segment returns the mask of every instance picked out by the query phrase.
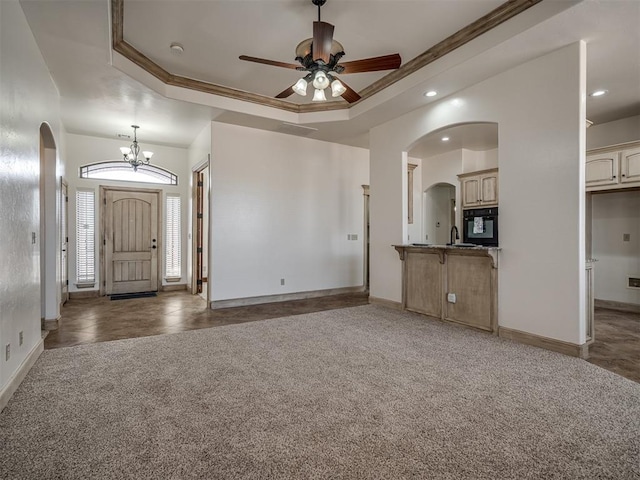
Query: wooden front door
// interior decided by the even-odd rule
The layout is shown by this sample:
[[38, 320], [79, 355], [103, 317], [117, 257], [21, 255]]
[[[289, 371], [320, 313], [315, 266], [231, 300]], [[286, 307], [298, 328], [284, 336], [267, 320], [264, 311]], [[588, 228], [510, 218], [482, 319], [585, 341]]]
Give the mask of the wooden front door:
[[159, 234], [159, 192], [108, 189], [104, 188], [104, 210], [104, 254], [105, 294], [145, 292], [158, 290], [158, 254], [160, 250]]

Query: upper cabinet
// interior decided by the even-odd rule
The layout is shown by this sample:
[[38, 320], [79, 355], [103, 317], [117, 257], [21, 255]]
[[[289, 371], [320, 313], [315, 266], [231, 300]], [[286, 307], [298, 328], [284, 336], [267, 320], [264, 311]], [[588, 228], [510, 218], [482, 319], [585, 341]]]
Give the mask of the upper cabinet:
[[604, 148], [589, 152], [586, 159], [586, 165], [585, 178], [587, 191], [597, 191], [636, 187], [640, 187], [640, 144], [636, 143], [622, 146]]
[[461, 182], [462, 192], [462, 208], [475, 208], [487, 206], [498, 206], [498, 169], [490, 169], [481, 171], [462, 174], [457, 176]]

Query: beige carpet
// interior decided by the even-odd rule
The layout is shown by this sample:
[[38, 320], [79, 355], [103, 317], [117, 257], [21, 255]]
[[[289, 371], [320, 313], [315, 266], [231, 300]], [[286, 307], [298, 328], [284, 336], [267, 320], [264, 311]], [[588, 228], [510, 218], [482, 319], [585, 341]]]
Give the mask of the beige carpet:
[[581, 360], [513, 343], [465, 328], [433, 321], [421, 316], [371, 305], [224, 327], [45, 351], [0, 417], [0, 479], [88, 479], [92, 478], [171, 479], [299, 478], [558, 479], [638, 479], [640, 475], [640, 385]]

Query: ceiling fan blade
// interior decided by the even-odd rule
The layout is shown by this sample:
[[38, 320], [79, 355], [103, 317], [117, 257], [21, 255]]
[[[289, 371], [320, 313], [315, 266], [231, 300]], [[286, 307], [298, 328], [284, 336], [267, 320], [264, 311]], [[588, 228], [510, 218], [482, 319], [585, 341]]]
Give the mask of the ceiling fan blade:
[[313, 21], [313, 42], [312, 46], [313, 54], [313, 61], [321, 60], [326, 64], [328, 64], [330, 60], [330, 56], [333, 40], [334, 26], [328, 23], [319, 21]]
[[294, 93], [293, 86], [291, 86], [289, 87], [274, 97], [277, 98], [286, 98], [293, 94]]
[[280, 67], [292, 69], [298, 69], [299, 65], [282, 62], [270, 60], [254, 57], [244, 55], [240, 55], [239, 59], [252, 62], [263, 64]]
[[343, 74], [357, 73], [396, 69], [400, 67], [401, 63], [401, 57], [398, 53], [394, 54], [346, 62], [342, 62], [338, 65], [344, 67]]
[[346, 89], [346, 91], [341, 95], [347, 102], [352, 103], [356, 102], [361, 99], [361, 96], [354, 90], [350, 87], [341, 79], [338, 80], [343, 84], [343, 85]]

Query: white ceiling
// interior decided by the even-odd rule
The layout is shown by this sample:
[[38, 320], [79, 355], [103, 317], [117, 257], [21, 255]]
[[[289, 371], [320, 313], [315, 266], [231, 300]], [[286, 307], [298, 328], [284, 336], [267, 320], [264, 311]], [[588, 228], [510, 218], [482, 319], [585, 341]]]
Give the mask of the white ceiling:
[[[241, 54], [295, 64], [295, 49], [299, 42], [312, 36], [312, 24], [317, 18], [317, 7], [309, 0], [252, 1], [218, 0], [214, 2], [144, 1], [124, 0], [124, 40], [155, 62], [174, 74], [273, 97], [305, 74], [294, 70], [250, 63], [237, 59]], [[322, 20], [335, 25], [334, 38], [344, 46], [346, 54], [342, 61], [356, 60], [399, 52], [405, 63], [448, 36], [501, 5], [504, 0], [444, 1], [415, 1], [328, 0], [321, 12]], [[348, 74], [340, 77], [358, 92], [388, 72]], [[178, 56], [169, 49], [171, 42], [179, 42], [186, 50]], [[311, 100], [309, 96], [292, 95], [288, 100], [297, 103]]]
[[[425, 158], [431, 156], [439, 155], [454, 150], [464, 149], [476, 151], [484, 151], [494, 149], [498, 147], [498, 125], [494, 123], [474, 123], [470, 124], [459, 125], [432, 133], [425, 137], [408, 152], [409, 157], [418, 158]], [[442, 140], [445, 138], [449, 140]]]
[[[344, 112], [284, 120], [303, 123], [318, 130], [303, 132], [311, 138], [367, 147], [370, 128], [525, 61], [581, 39], [587, 41], [588, 89], [607, 88], [608, 96], [587, 99], [587, 117], [597, 124], [640, 113], [640, 1], [634, 0], [545, 0], [522, 14]], [[21, 5], [61, 96], [62, 120], [68, 132], [114, 138], [117, 133], [131, 133], [130, 124], [138, 123], [140, 141], [187, 147], [210, 119], [282, 132], [283, 114], [273, 109], [256, 109], [251, 105], [238, 107], [217, 97], [165, 90], [149, 75], [110, 52], [110, 0], [21, 0]], [[124, 39], [173, 73], [271, 96], [277, 94], [300, 77], [296, 71], [240, 61], [237, 57], [242, 54], [292, 63], [296, 44], [309, 36], [318, 11], [309, 0], [227, 0], [205, 1], [177, 0], [125, 0]], [[503, 2], [494, 0], [328, 0], [322, 11], [322, 19], [335, 25], [335, 36], [346, 49], [345, 61], [399, 52], [404, 63]], [[345, 81], [357, 91], [381, 77], [387, 72], [345, 75]], [[176, 56], [167, 47], [176, 40], [185, 46], [184, 55]], [[421, 96], [424, 91], [435, 86], [441, 95], [434, 100]]]

